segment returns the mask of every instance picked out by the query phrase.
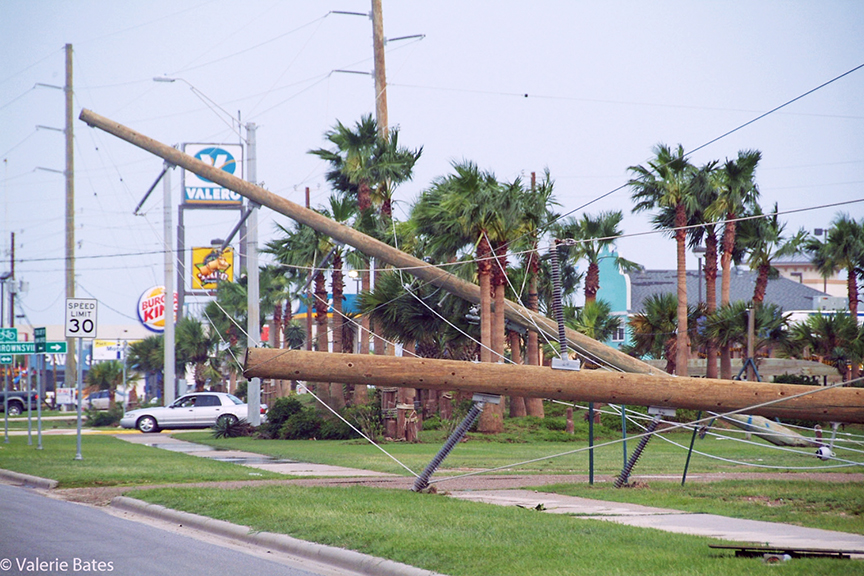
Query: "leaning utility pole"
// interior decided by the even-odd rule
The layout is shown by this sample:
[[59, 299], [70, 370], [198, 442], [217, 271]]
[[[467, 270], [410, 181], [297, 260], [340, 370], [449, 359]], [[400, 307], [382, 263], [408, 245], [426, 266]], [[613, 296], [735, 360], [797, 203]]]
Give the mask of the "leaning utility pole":
[[[75, 245], [74, 180], [73, 113], [73, 89], [72, 44], [65, 44], [65, 69], [66, 81], [64, 89], [65, 97], [65, 150], [66, 162], [65, 173], [66, 191], [65, 224], [66, 228], [65, 255], [66, 270], [65, 289], [67, 299], [75, 298]], [[75, 338], [67, 338], [67, 349], [64, 380], [66, 386], [76, 380]]]
[[373, 45], [375, 91], [375, 102], [376, 120], [380, 137], [386, 140], [388, 136], [388, 117], [387, 104], [386, 81], [383, 21], [382, 6], [382, 0], [372, 0]]
[[[470, 302], [480, 303], [480, 288], [405, 252], [297, 204], [194, 158], [172, 147], [136, 132], [125, 126], [84, 108], [78, 117], [90, 126], [96, 127], [216, 183], [332, 238], [355, 248], [361, 252], [393, 266], [409, 270], [412, 275]], [[580, 355], [627, 372], [659, 375], [664, 374], [661, 370], [566, 327], [567, 344]], [[509, 300], [505, 300], [505, 317], [519, 325], [542, 332], [552, 338], [558, 338], [558, 327], [554, 321]]]

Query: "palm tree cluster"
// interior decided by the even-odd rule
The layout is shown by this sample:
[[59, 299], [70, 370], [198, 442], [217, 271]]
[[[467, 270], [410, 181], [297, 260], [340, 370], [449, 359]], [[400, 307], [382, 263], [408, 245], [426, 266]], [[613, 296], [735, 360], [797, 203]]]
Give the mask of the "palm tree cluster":
[[[762, 321], [761, 332], [776, 348], [800, 355], [805, 327], [796, 326], [787, 342], [784, 319], [777, 308], [762, 306], [768, 279], [777, 275], [771, 264], [773, 259], [800, 253], [809, 254], [820, 271], [827, 277], [841, 269], [847, 272], [850, 318], [857, 318], [858, 280], [864, 273], [864, 224], [842, 214], [835, 219], [825, 241], [812, 237], [802, 230], [790, 235], [785, 234], [785, 225], [780, 221], [776, 202], [771, 213], [765, 214], [758, 202], [759, 192], [754, 175], [762, 154], [755, 150], [741, 150], [735, 158], [724, 162], [712, 161], [700, 166], [693, 165], [680, 145], [675, 149], [659, 143], [654, 149], [654, 155], [646, 164], [629, 168], [634, 177], [629, 181], [635, 212], [654, 210], [654, 225], [675, 238], [677, 254], [677, 294], [659, 296], [646, 302], [644, 312], [630, 320], [634, 343], [628, 351], [639, 356], [666, 357], [669, 372], [686, 376], [691, 350], [700, 349], [707, 359], [707, 377], [716, 379], [719, 349], [720, 378], [731, 379], [731, 350], [742, 343], [747, 309], [752, 306], [757, 309], [757, 325]], [[687, 306], [685, 249], [703, 245], [705, 253], [706, 302], [703, 308]], [[733, 265], [742, 263], [745, 259], [758, 278], [750, 303], [730, 302], [730, 284]], [[851, 366], [849, 374], [856, 378], [862, 357], [857, 337], [851, 334], [841, 347], [843, 352], [814, 354], [820, 358], [846, 358]], [[722, 271], [719, 307], [716, 300], [718, 257]], [[669, 307], [675, 305], [675, 318], [670, 316]]]

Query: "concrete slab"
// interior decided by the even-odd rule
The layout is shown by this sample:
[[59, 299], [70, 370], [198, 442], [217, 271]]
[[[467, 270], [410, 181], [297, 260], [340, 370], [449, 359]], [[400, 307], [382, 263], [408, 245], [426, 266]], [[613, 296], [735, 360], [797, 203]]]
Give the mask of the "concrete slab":
[[507, 506], [518, 506], [534, 509], [541, 505], [543, 511], [552, 513], [597, 516], [640, 516], [664, 514], [682, 514], [678, 511], [623, 503], [610, 502], [525, 490], [483, 490], [481, 491], [462, 491], [450, 492], [451, 496], [460, 499]]
[[116, 436], [121, 439], [131, 443], [142, 444], [168, 450], [237, 464], [287, 475], [302, 476], [337, 477], [396, 477], [397, 475], [352, 468], [319, 464], [306, 463], [287, 460], [280, 460], [261, 454], [237, 450], [218, 450], [213, 447], [186, 441], [169, 435], [159, 434], [142, 434]]
[[840, 549], [864, 553], [864, 535], [801, 527], [787, 524], [740, 519], [710, 514], [695, 514], [669, 509], [655, 508], [633, 504], [600, 501], [528, 490], [499, 490], [489, 491], [453, 491], [450, 496], [461, 499], [507, 506], [521, 506], [551, 513], [568, 514], [633, 526], [708, 537], [738, 542], [777, 547], [799, 548]]

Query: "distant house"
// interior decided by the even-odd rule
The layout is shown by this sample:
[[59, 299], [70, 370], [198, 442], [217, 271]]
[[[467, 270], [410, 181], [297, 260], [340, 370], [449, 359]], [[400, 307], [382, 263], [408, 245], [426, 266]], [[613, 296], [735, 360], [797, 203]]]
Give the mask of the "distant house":
[[847, 284], [845, 272], [833, 274], [826, 278], [821, 275], [809, 256], [800, 254], [784, 257], [772, 261], [772, 266], [777, 269], [781, 276], [837, 297], [847, 297]]
[[[614, 264], [615, 253], [608, 253], [600, 260], [600, 289], [596, 297], [609, 303], [615, 315], [627, 316], [644, 312], [644, 302], [652, 295], [662, 293], [677, 293], [677, 274], [675, 270], [647, 270], [631, 273], [622, 273]], [[785, 312], [793, 314], [793, 321], [819, 311], [846, 311], [849, 303], [845, 297], [832, 296], [799, 282], [783, 277], [768, 280], [764, 302], [777, 305]], [[732, 272], [730, 287], [730, 301], [750, 301], [753, 296], [757, 274], [747, 269], [739, 268]], [[687, 271], [687, 292], [688, 304], [693, 305], [705, 300], [707, 287], [697, 271]], [[608, 344], [617, 348], [629, 340], [629, 334], [619, 334]], [[717, 301], [720, 301], [720, 278], [718, 270], [717, 289]]]

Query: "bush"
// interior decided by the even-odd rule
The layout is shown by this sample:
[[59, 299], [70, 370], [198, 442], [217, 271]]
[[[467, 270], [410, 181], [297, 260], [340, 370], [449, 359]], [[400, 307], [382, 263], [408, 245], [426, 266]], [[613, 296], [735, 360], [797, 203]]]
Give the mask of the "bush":
[[347, 424], [340, 419], [335, 419], [325, 420], [320, 425], [318, 438], [324, 440], [345, 440], [359, 437], [357, 433]]
[[314, 409], [306, 408], [292, 415], [280, 426], [278, 437], [282, 439], [304, 439], [317, 438], [321, 425], [321, 418]]
[[[361, 431], [366, 436], [376, 442], [383, 435], [384, 429], [384, 425], [379, 406], [374, 399], [367, 404], [348, 407], [343, 413], [346, 419]], [[355, 433], [352, 431], [352, 438]]]
[[117, 426], [119, 423], [123, 415], [123, 411], [122, 406], [116, 406], [113, 408], [105, 411], [88, 408], [85, 412], [87, 425], [93, 427], [102, 427]]
[[422, 430], [426, 431], [433, 430], [438, 430], [443, 429], [444, 423], [438, 415], [434, 415], [424, 420], [422, 424]]
[[250, 436], [254, 433], [254, 429], [251, 424], [244, 419], [236, 420], [225, 418], [224, 417], [217, 420], [212, 429], [212, 434], [214, 438], [225, 438], [246, 437]]
[[262, 438], [269, 439], [274, 439], [279, 437], [280, 430], [286, 421], [293, 415], [304, 409], [302, 404], [296, 397], [282, 397], [275, 400], [272, 406], [267, 410], [267, 421], [259, 427], [259, 433]]

